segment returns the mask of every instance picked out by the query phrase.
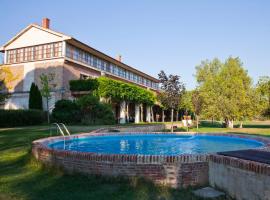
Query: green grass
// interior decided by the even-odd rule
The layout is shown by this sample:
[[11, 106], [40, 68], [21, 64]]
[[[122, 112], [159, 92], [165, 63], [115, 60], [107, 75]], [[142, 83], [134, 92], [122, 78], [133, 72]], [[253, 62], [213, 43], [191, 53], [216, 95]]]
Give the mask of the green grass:
[[[48, 127], [44, 126], [35, 127], [13, 128], [0, 129], [0, 199], [7, 200], [62, 200], [73, 199], [77, 200], [84, 199], [91, 199], [100, 200], [104, 199], [116, 200], [127, 199], [131, 200], [156, 199], [174, 199], [197, 200], [198, 198], [192, 195], [191, 189], [181, 190], [172, 189], [165, 187], [158, 187], [147, 181], [142, 179], [133, 179], [129, 180], [117, 178], [109, 178], [94, 176], [85, 176], [77, 174], [71, 175], [64, 174], [61, 170], [45, 167], [34, 159], [31, 155], [31, 142], [36, 139], [50, 136]], [[79, 126], [70, 127], [71, 133], [86, 132], [99, 127]]]
[[[231, 133], [246, 134], [255, 135], [259, 135], [263, 136], [270, 137], [270, 121], [257, 121], [247, 122], [243, 123], [243, 128], [239, 128], [239, 122], [236, 122], [235, 124], [235, 128], [233, 129], [226, 128], [222, 128], [222, 123], [220, 122], [216, 122], [212, 123], [211, 121], [201, 121], [200, 124], [198, 131], [196, 127], [193, 127], [189, 128], [189, 131], [192, 132], [200, 132], [198, 133], [213, 132]], [[178, 131], [187, 131], [187, 129], [185, 128], [179, 128], [175, 130]]]
[[[52, 200], [59, 199], [63, 200], [70, 199], [96, 199], [94, 200], [108, 199], [112, 200], [117, 199], [128, 199], [132, 200], [141, 199], [173, 199], [196, 200], [200, 198], [192, 196], [192, 189], [178, 190], [165, 187], [158, 187], [147, 181], [142, 179], [132, 179], [110, 178], [94, 176], [86, 176], [77, 174], [71, 175], [64, 174], [61, 170], [45, 167], [34, 159], [31, 154], [31, 142], [36, 139], [50, 136], [49, 126], [37, 126], [35, 127], [11, 128], [0, 129], [0, 200], [43, 200], [48, 199]], [[236, 128], [232, 129], [221, 128], [221, 123], [217, 122], [213, 123], [205, 121], [201, 123], [198, 132], [232, 132], [244, 134], [262, 135], [270, 138], [270, 122], [245, 122], [243, 129]], [[71, 133], [88, 132], [102, 126], [70, 126]], [[195, 127], [189, 131], [197, 131]], [[178, 131], [183, 131], [187, 129], [178, 129]]]

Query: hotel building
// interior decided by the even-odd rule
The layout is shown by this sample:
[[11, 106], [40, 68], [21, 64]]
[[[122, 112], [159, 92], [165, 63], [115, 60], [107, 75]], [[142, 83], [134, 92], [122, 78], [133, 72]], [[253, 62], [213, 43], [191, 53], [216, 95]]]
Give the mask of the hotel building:
[[[4, 53], [4, 65], [9, 67], [16, 78], [11, 84], [9, 88], [10, 97], [2, 107], [5, 109], [28, 109], [29, 92], [32, 82], [36, 83], [40, 89], [41, 85], [39, 75], [53, 73], [54, 74], [52, 98], [50, 99], [49, 108], [50, 112], [53, 109], [55, 102], [61, 99], [71, 99], [72, 96], [69, 90], [69, 81], [76, 79], [85, 79], [89, 77], [95, 78], [101, 76], [107, 76], [113, 79], [125, 81], [157, 92], [159, 80], [126, 64], [121, 61], [121, 56], [115, 59], [83, 43], [72, 37], [55, 31], [50, 29], [50, 20], [45, 17], [42, 21], [42, 26], [31, 24], [24, 29], [0, 48], [0, 52]], [[45, 103], [43, 108], [47, 109]]]

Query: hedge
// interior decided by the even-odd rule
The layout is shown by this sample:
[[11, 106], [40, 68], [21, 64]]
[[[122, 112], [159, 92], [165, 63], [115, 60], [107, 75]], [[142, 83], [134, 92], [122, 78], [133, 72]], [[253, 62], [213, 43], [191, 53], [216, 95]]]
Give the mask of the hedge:
[[98, 83], [97, 79], [88, 79], [84, 80], [71, 80], [69, 83], [71, 92], [72, 91], [93, 91], [97, 89], [98, 87]]
[[39, 125], [46, 121], [46, 112], [38, 110], [0, 110], [0, 127], [7, 127], [22, 126], [35, 125]]

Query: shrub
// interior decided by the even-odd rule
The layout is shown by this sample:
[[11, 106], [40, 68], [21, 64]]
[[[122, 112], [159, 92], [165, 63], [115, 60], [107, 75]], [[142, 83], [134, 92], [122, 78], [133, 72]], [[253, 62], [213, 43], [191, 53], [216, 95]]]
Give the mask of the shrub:
[[7, 127], [22, 126], [35, 125], [39, 125], [46, 121], [46, 112], [38, 110], [0, 110], [0, 127]]
[[69, 83], [71, 92], [72, 91], [93, 91], [97, 89], [98, 87], [98, 83], [97, 79], [88, 79], [84, 80], [71, 80]]
[[81, 120], [83, 124], [114, 124], [115, 122], [114, 117], [111, 106], [107, 104], [101, 103], [99, 102], [99, 98], [95, 96], [91, 95], [86, 95], [78, 99], [78, 105], [80, 106], [82, 113], [82, 120]]
[[75, 101], [65, 100], [60, 100], [56, 102], [55, 107], [52, 112], [52, 116], [54, 121], [66, 123], [71, 123], [80, 122], [81, 117], [80, 108], [77, 103], [73, 102]]
[[40, 91], [38, 87], [35, 83], [32, 83], [30, 90], [29, 101], [29, 109], [35, 109], [42, 110], [42, 97]]

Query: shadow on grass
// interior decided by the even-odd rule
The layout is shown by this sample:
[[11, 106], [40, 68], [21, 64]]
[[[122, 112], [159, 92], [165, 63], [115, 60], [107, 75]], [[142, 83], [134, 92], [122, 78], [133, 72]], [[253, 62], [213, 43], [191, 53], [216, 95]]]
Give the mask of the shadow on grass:
[[[125, 199], [134, 200], [141, 199], [150, 200], [163, 199], [161, 200], [172, 199], [198, 200], [199, 198], [192, 196], [192, 189], [178, 190], [166, 187], [156, 186], [151, 182], [142, 178], [134, 178], [130, 179], [95, 176], [88, 176], [75, 173], [71, 175], [64, 174], [61, 169], [52, 168], [44, 166], [33, 158], [30, 152], [29, 152], [21, 156], [18, 156], [17, 159], [2, 161], [0, 164], [1, 167], [0, 172], [1, 177], [0, 180], [0, 193], [4, 195], [8, 199], [42, 200], [48, 199], [53, 200], [68, 200], [73, 199], [77, 200], [84, 199], [106, 200], [104, 199], [117, 200]], [[8, 194], [12, 194], [12, 196], [8, 196]]]

